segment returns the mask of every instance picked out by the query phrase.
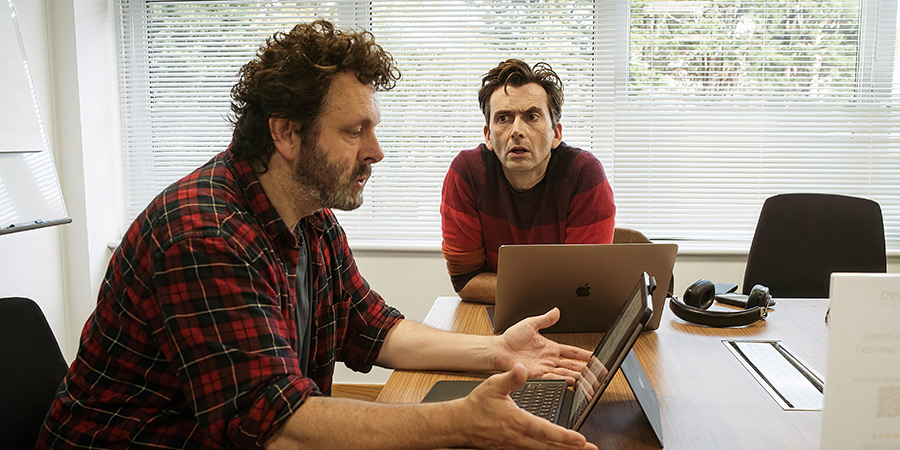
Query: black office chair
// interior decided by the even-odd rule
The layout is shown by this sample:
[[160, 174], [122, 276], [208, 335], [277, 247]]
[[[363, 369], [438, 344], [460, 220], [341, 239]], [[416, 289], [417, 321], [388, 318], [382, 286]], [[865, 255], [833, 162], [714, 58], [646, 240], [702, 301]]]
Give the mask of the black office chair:
[[46, 319], [39, 306], [29, 298], [0, 298], [0, 447], [14, 449], [25, 448], [34, 449], [38, 433], [58, 388], [67, 370], [67, 365]]
[[884, 229], [881, 209], [877, 201], [841, 195], [796, 193], [776, 195], [767, 199], [762, 208], [750, 249], [742, 287], [743, 294], [748, 294], [755, 284], [767, 286], [774, 297], [824, 298], [829, 296], [830, 274], [834, 272], [886, 272], [886, 255]]

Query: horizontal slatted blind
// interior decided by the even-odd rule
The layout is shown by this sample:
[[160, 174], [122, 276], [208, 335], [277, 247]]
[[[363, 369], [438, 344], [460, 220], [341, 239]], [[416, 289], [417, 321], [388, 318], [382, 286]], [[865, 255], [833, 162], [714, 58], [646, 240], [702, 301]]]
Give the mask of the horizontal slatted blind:
[[597, 5], [591, 0], [511, 2], [458, 1], [294, 2], [121, 0], [121, 63], [127, 192], [126, 222], [131, 220], [160, 190], [226, 147], [230, 139], [228, 96], [239, 69], [272, 32], [315, 18], [326, 18], [342, 28], [362, 28], [372, 31], [377, 41], [398, 60], [403, 77], [395, 90], [380, 94], [383, 120], [377, 132], [387, 157], [374, 167], [362, 208], [351, 212], [336, 212], [355, 246], [438, 248], [440, 241], [439, 203], [442, 180], [455, 153], [482, 143], [483, 117], [476, 102], [481, 76], [502, 60], [515, 56], [532, 64], [543, 60], [551, 63], [565, 82], [566, 100], [563, 112], [564, 138], [568, 143], [597, 152], [603, 160], [612, 160], [613, 61], [615, 28], [612, 0]]
[[900, 164], [897, 142], [896, 92], [893, 88], [894, 32], [897, 16], [894, 2], [872, 2], [838, 1], [655, 2], [633, 2], [630, 13], [629, 76], [619, 93], [616, 114], [614, 190], [617, 198], [618, 220], [640, 229], [652, 238], [684, 241], [681, 247], [717, 250], [747, 250], [763, 200], [774, 194], [788, 192], [822, 192], [861, 196], [877, 200], [884, 210], [889, 246], [900, 247], [898, 179]]
[[[384, 160], [373, 167], [373, 176], [366, 188], [365, 201], [360, 210], [337, 213], [354, 246], [439, 248], [441, 236], [439, 207], [442, 182], [453, 157], [461, 150], [474, 148], [483, 141], [484, 119], [477, 102], [477, 93], [483, 74], [503, 60], [514, 57], [533, 64], [542, 60], [550, 63], [563, 80], [565, 97], [562, 119], [564, 142], [594, 151], [604, 160], [611, 160], [614, 77], [612, 61], [614, 32], [613, 14], [597, 12], [593, 0], [574, 1], [487, 2], [483, 1], [376, 1], [371, 3], [370, 28], [379, 43], [395, 57], [402, 72], [402, 79], [394, 90], [381, 95], [382, 119], [378, 134], [386, 156]], [[611, 10], [612, 1], [605, 8]]]
[[482, 74], [505, 58], [516, 57], [532, 63], [548, 61], [564, 81], [563, 140], [594, 152], [603, 161], [614, 187], [620, 225], [638, 228], [655, 240], [679, 240], [683, 249], [747, 250], [762, 200], [779, 192], [832, 192], [873, 198], [883, 206], [889, 248], [900, 251], [900, 153], [897, 144], [896, 0], [832, 1], [746, 1], [740, 2], [573, 0], [547, 1], [371, 1], [307, 2], [121, 0], [120, 71], [127, 200], [125, 221], [129, 222], [160, 190], [225, 148], [230, 140], [229, 93], [240, 68], [272, 32], [321, 17], [343, 28], [366, 28], [398, 61], [403, 77], [394, 90], [380, 94], [383, 121], [377, 131], [387, 157], [374, 167], [361, 209], [337, 213], [355, 247], [438, 248], [440, 240], [439, 200], [441, 183], [454, 154], [482, 142], [484, 121], [475, 98]]
[[299, 22], [313, 20], [318, 17], [334, 21], [340, 11], [334, 2], [176, 1], [120, 0], [120, 54], [119, 63], [124, 153], [123, 158], [126, 196], [125, 223], [129, 223], [162, 189], [204, 163], [229, 145], [232, 129], [227, 119], [230, 112], [230, 90], [237, 81], [239, 69], [254, 56], [260, 45], [276, 31], [290, 29]]

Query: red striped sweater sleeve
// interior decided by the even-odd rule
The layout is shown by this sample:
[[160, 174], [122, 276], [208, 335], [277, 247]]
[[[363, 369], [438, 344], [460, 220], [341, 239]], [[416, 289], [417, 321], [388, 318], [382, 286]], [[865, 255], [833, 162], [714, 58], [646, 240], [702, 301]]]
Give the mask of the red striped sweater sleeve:
[[[577, 186], [583, 186], [585, 190], [575, 193], [569, 204], [566, 222], [566, 236], [565, 243], [583, 243], [606, 244], [611, 243], [613, 238], [616, 212], [612, 190], [601, 164], [577, 164], [578, 169], [576, 182]], [[586, 152], [577, 156], [581, 158], [594, 158]]]
[[[471, 187], [460, 174], [456, 167], [466, 162], [461, 158], [455, 158], [444, 180], [440, 210], [442, 219], [442, 232], [443, 236], [442, 251], [446, 260], [448, 271], [453, 279], [455, 288], [458, 292], [472, 277], [485, 270], [485, 253], [481, 222], [479, 216], [479, 212], [476, 206]], [[461, 275], [464, 279], [460, 280]]]

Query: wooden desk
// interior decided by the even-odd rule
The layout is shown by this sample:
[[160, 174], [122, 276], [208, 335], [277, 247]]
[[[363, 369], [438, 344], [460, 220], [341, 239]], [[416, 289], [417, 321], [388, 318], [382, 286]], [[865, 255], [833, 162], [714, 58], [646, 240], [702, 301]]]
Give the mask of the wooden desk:
[[[779, 405], [727, 348], [722, 340], [780, 340], [795, 355], [824, 376], [826, 364], [827, 330], [824, 317], [828, 301], [823, 299], [780, 299], [767, 319], [747, 327], [734, 329], [716, 329], [686, 323], [677, 318], [666, 307], [658, 331], [642, 333], [635, 346], [635, 351], [647, 373], [660, 399], [665, 449], [819, 449], [822, 411], [785, 411]], [[603, 448], [656, 448], [652, 432], [622, 375], [618, 373], [581, 431], [592, 442]], [[479, 334], [491, 334], [484, 305], [461, 302], [455, 297], [438, 297], [424, 322], [439, 329]], [[442, 379], [484, 379], [484, 374], [395, 370], [376, 401], [386, 403], [418, 403], [435, 382]], [[593, 350], [601, 334], [547, 334], [555, 340]]]

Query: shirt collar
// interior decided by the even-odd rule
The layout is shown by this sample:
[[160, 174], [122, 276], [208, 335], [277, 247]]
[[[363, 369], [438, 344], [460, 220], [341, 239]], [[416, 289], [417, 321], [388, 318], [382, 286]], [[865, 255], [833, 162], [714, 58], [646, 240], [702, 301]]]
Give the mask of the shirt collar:
[[[293, 248], [299, 248], [298, 238], [289, 230], [262, 187], [258, 177], [249, 162], [235, 159], [230, 147], [224, 154], [226, 166], [230, 168], [234, 174], [238, 184], [244, 194], [251, 211], [262, 225], [267, 235], [274, 241]], [[318, 210], [312, 214], [301, 219], [301, 223], [307, 223], [319, 234], [324, 233], [324, 214], [322, 210]]]

